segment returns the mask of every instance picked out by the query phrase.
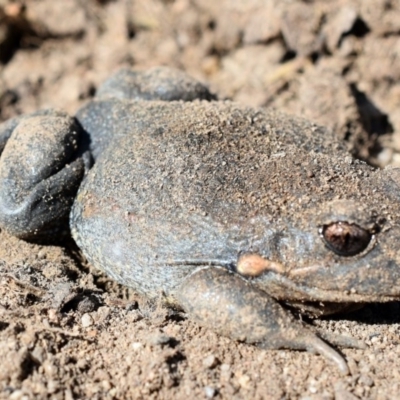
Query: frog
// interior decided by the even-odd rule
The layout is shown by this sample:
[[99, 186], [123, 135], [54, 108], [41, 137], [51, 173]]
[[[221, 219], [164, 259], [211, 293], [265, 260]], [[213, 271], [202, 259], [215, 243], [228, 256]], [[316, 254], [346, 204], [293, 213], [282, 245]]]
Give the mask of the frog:
[[349, 370], [346, 360], [337, 347], [363, 347], [363, 343], [356, 339], [320, 332], [297, 316], [304, 314], [315, 317], [348, 311], [373, 302], [389, 302], [400, 298], [400, 252], [397, 245], [400, 232], [400, 168], [377, 169], [351, 156], [346, 146], [332, 131], [307, 120], [267, 108], [256, 108], [217, 98], [205, 85], [181, 71], [166, 67], [156, 67], [143, 71], [123, 68], [99, 86], [96, 96], [71, 116], [60, 110], [42, 110], [6, 121], [0, 127], [0, 228], [27, 241], [48, 241], [70, 234], [88, 261], [113, 279], [151, 300], [185, 313], [199, 324], [233, 340], [272, 349], [305, 350], [322, 355], [347, 375]]

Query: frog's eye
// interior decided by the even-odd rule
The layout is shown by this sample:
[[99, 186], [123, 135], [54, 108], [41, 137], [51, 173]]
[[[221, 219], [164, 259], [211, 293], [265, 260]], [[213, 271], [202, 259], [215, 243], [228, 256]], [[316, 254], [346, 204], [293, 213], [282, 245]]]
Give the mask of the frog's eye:
[[320, 227], [320, 233], [324, 241], [328, 248], [337, 254], [343, 256], [353, 256], [360, 253], [367, 248], [373, 236], [369, 231], [355, 224], [351, 224], [343, 221], [339, 221]]

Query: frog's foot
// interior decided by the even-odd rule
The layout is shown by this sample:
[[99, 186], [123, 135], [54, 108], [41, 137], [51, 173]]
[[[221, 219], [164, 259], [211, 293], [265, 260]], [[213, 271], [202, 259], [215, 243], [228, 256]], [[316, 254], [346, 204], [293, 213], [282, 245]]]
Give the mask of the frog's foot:
[[328, 344], [321, 339], [312, 331], [293, 318], [291, 314], [265, 292], [253, 286], [240, 277], [221, 268], [206, 268], [197, 271], [186, 279], [177, 291], [176, 297], [183, 309], [201, 324], [231, 338], [249, 343], [255, 343], [267, 348], [276, 349], [283, 348], [305, 350], [322, 355], [336, 364], [342, 373], [349, 374], [349, 369], [344, 358]]
[[153, 100], [172, 101], [177, 100], [188, 101], [192, 101], [196, 99], [205, 100], [216, 100], [216, 96], [211, 93], [206, 86], [188, 75], [182, 71], [175, 69], [161, 66], [148, 69], [144, 71], [136, 71], [128, 68], [124, 68], [118, 71], [105, 81], [98, 89], [96, 93], [96, 98], [111, 98], [135, 100]]
[[41, 240], [56, 232], [67, 229], [69, 211], [85, 171], [90, 165], [90, 155], [83, 150], [85, 146], [80, 127], [73, 118], [62, 112], [51, 110], [46, 110], [26, 116], [15, 118], [0, 125], [0, 143], [2, 152], [0, 160], [0, 227], [18, 237], [31, 240]]

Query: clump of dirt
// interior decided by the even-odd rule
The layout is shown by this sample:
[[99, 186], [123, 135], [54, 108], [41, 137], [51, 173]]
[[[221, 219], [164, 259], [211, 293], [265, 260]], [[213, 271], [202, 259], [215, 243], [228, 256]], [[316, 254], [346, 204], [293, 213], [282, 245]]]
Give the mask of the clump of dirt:
[[[220, 98], [230, 98], [252, 106], [273, 107], [308, 118], [333, 129], [348, 145], [353, 154], [376, 166], [400, 166], [400, 3], [395, 0], [315, 0], [311, 1], [267, 0], [238, 1], [232, 0], [71, 0], [63, 2], [48, 0], [0, 0], [0, 120], [48, 107], [62, 108], [73, 114], [83, 103], [91, 99], [100, 83], [111, 73], [124, 65], [142, 69], [157, 65], [175, 66], [207, 83]], [[367, 307], [363, 311], [338, 318], [313, 322], [319, 330], [356, 336], [367, 344], [367, 350], [343, 350], [353, 375], [344, 377], [321, 357], [302, 352], [265, 350], [231, 341], [199, 327], [184, 316], [148, 303], [129, 290], [116, 284], [86, 264], [72, 242], [57, 247], [25, 243], [1, 232], [0, 261], [0, 398], [22, 399], [29, 398], [286, 398], [328, 399], [361, 398], [387, 399], [397, 397], [400, 389], [398, 367], [400, 361], [398, 303]]]

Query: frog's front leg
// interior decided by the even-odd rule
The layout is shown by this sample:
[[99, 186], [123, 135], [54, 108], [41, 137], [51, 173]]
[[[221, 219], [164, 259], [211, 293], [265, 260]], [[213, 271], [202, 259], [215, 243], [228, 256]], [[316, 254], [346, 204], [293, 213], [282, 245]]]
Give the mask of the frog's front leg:
[[341, 355], [298, 321], [277, 302], [266, 293], [250, 284], [239, 276], [221, 268], [203, 268], [187, 278], [178, 290], [176, 296], [178, 301], [185, 311], [202, 325], [234, 339], [250, 343], [259, 344], [267, 348], [276, 349], [283, 348], [303, 350], [321, 354], [335, 363], [344, 374], [349, 373], [347, 363]]
[[4, 149], [0, 159], [0, 226], [12, 234], [18, 237], [31, 240], [47, 238], [53, 233], [68, 228], [68, 216], [72, 203], [84, 174], [85, 170], [89, 168], [90, 156], [85, 151], [84, 134], [74, 119], [62, 112], [51, 110], [46, 110], [5, 122], [0, 129], [0, 136], [2, 140]]

